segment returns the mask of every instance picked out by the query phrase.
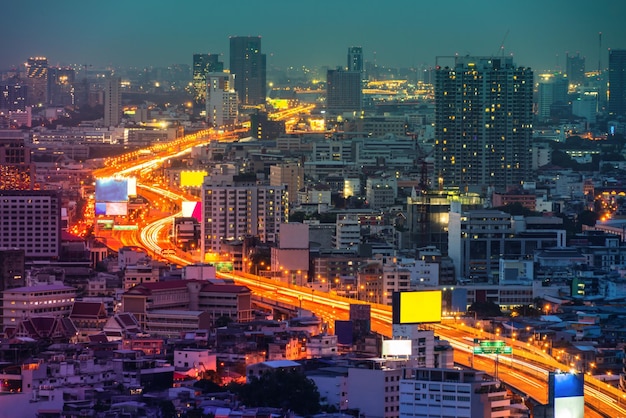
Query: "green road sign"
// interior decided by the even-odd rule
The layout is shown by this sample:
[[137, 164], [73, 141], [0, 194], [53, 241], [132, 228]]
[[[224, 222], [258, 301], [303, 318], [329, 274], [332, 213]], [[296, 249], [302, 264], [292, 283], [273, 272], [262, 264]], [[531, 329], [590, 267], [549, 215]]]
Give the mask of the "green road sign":
[[510, 346], [498, 347], [484, 346], [486, 347], [481, 346], [477, 346], [473, 348], [473, 353], [476, 354], [512, 354], [512, 347]]
[[512, 347], [506, 345], [504, 341], [498, 340], [473, 340], [480, 345], [473, 347], [473, 354], [512, 354]]

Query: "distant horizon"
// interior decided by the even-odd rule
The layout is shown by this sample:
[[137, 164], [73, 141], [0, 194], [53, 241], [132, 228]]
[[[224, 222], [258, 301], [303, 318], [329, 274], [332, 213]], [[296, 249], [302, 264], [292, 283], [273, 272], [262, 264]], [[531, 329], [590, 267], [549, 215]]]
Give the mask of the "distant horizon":
[[567, 52], [575, 56], [578, 51], [586, 60], [586, 71], [597, 70], [600, 62], [604, 70], [608, 64], [608, 50], [626, 48], [626, 26], [621, 21], [626, 12], [626, 3], [600, 0], [591, 5], [581, 0], [572, 0], [566, 3], [531, 0], [519, 5], [480, 0], [469, 3], [461, 0], [451, 0], [443, 4], [397, 0], [381, 7], [375, 2], [348, 0], [337, 2], [322, 0], [310, 5], [305, 3], [294, 6], [293, 2], [282, 0], [263, 2], [248, 0], [213, 4], [191, 0], [175, 3], [163, 0], [155, 0], [149, 4], [112, 0], [106, 3], [90, 4], [77, 0], [64, 0], [61, 4], [33, 0], [9, 3], [2, 9], [7, 18], [0, 30], [4, 42], [0, 47], [0, 70], [20, 69], [30, 56], [46, 56], [50, 66], [89, 65], [95, 68], [119, 67], [152, 68], [183, 64], [191, 65], [193, 53], [218, 53], [228, 68], [229, 36], [262, 36], [262, 53], [267, 55], [268, 68], [308, 67], [315, 68], [345, 66], [348, 47], [362, 46], [365, 61], [391, 68], [428, 68], [434, 66], [436, 57], [460, 55], [485, 56], [512, 55], [516, 65], [532, 68], [536, 72], [565, 70]]

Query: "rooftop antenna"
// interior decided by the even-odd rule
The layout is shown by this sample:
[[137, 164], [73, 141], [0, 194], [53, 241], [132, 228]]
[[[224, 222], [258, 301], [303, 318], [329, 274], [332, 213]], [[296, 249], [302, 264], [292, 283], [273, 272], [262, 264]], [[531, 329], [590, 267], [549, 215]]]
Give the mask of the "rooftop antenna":
[[[508, 28], [503, 38], [499, 48], [499, 52], [502, 57], [504, 57], [504, 48], [505, 42], [507, 38], [509, 33], [509, 29]], [[497, 54], [492, 54], [495, 56], [499, 55], [496, 53]]]
[[598, 73], [600, 73], [602, 69], [601, 63], [602, 47], [602, 32], [599, 32], [598, 35], [599, 39], [598, 62]]

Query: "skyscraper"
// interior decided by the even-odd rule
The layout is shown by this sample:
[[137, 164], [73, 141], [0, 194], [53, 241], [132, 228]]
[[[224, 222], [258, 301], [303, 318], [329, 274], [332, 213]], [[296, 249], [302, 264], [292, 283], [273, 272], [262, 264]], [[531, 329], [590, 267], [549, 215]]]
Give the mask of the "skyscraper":
[[121, 114], [122, 110], [121, 105], [121, 80], [117, 77], [110, 77], [105, 81], [104, 98], [104, 127], [118, 126], [121, 121]]
[[570, 84], [579, 85], [583, 85], [585, 78], [585, 57], [581, 57], [579, 53], [577, 53], [576, 56], [571, 56], [567, 53], [566, 60], [566, 68], [567, 76], [569, 80]]
[[214, 127], [219, 127], [236, 123], [238, 115], [238, 106], [237, 95], [234, 89], [234, 77], [231, 73], [217, 72], [208, 73], [206, 86], [207, 90], [206, 97], [206, 110], [207, 122]]
[[48, 69], [47, 86], [48, 91], [47, 96], [48, 104], [55, 105], [65, 106], [74, 104], [74, 91], [73, 84], [75, 80], [75, 70], [71, 68], [58, 68], [54, 67]]
[[609, 114], [613, 116], [626, 116], [626, 50], [609, 50], [609, 82], [608, 105]]
[[28, 86], [28, 91], [27, 89], [28, 96], [27, 105], [35, 106], [47, 103], [47, 87], [48, 65], [47, 57], [30, 57], [25, 64], [26, 74], [26, 82]]
[[261, 36], [251, 37], [253, 36], [245, 37], [235, 36], [230, 38], [230, 72], [235, 75], [235, 86], [239, 99], [240, 105], [252, 105], [252, 106], [264, 104], [266, 100], [266, 55], [261, 53]]
[[561, 108], [568, 107], [568, 86], [569, 80], [564, 74], [558, 73], [550, 74], [542, 74], [538, 75], [539, 80], [538, 85], [537, 100], [538, 108], [537, 115], [540, 121], [548, 119], [553, 115], [558, 115]]
[[497, 191], [519, 185], [530, 177], [533, 93], [533, 72], [527, 68], [515, 66], [511, 57], [468, 57], [456, 57], [453, 67], [437, 67], [435, 81], [435, 172], [438, 177], [440, 187], [455, 187], [465, 191], [486, 191], [487, 186]]
[[221, 72], [224, 70], [223, 63], [219, 61], [219, 55], [215, 54], [193, 54], [193, 75], [192, 84], [194, 99], [194, 104], [197, 109], [204, 109], [207, 89], [207, 74], [214, 72]]
[[352, 46], [354, 47], [349, 47], [348, 51], [347, 70], [350, 71], [356, 71], [363, 72], [364, 68], [363, 59], [363, 51], [362, 47]]
[[340, 68], [334, 70], [328, 70], [327, 73], [326, 102], [327, 112], [334, 116], [346, 112], [353, 112], [361, 110], [362, 102], [362, 90], [361, 86], [362, 78], [361, 72], [357, 71], [347, 71]]

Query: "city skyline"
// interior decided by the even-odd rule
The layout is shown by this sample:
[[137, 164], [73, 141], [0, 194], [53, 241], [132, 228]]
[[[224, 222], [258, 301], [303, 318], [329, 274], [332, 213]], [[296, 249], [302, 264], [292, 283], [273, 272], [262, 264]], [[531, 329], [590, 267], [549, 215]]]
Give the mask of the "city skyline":
[[[586, 2], [576, 0], [561, 4], [531, 0], [522, 8], [481, 0], [470, 3], [455, 0], [444, 4], [398, 1], [383, 10], [350, 0], [334, 3], [324, 0], [308, 8], [299, 6], [295, 11], [292, 2], [276, 0], [269, 4], [244, 0], [236, 4], [187, 2], [180, 5], [161, 0], [151, 2], [149, 9], [142, 3], [124, 3], [119, 0], [108, 2], [106, 8], [71, 0], [56, 5], [36, 0], [28, 2], [11, 2], [5, 6], [5, 16], [28, 16], [27, 23], [17, 18], [6, 19], [0, 32], [7, 41], [0, 48], [0, 70], [21, 66], [29, 56], [47, 56], [51, 65], [134, 66], [141, 67], [191, 63], [193, 53], [213, 53], [222, 55], [224, 62], [228, 62], [230, 36], [261, 36], [269, 67], [312, 67], [345, 65], [346, 47], [361, 46], [366, 61], [389, 67], [434, 67], [436, 56], [468, 55], [483, 56], [512, 54], [518, 64], [532, 68], [536, 72], [565, 69], [565, 57], [568, 52], [586, 57], [586, 70], [595, 70], [601, 62], [603, 69], [608, 65], [608, 49], [626, 48], [626, 28], [618, 21], [626, 10], [626, 4], [599, 0], [591, 9]], [[598, 32], [602, 32], [602, 46], [599, 41]]]

